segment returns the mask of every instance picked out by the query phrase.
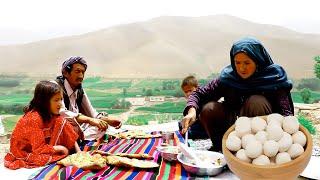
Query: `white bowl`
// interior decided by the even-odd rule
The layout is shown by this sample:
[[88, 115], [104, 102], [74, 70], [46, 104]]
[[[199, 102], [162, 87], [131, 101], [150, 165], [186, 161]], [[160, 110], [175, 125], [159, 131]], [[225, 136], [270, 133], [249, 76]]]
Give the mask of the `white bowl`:
[[203, 176], [203, 175], [207, 175], [211, 176], [219, 174], [223, 169], [223, 168], [226, 164], [226, 161], [224, 160], [224, 156], [222, 153], [209, 151], [204, 151], [198, 150], [194, 152], [201, 158], [200, 156], [204, 156], [206, 157], [211, 161], [209, 162], [214, 162], [218, 159], [222, 160], [221, 161], [221, 163], [219, 165], [215, 164], [213, 164], [214, 166], [210, 168], [208, 167], [201, 167], [197, 166], [194, 164], [186, 157], [181, 153], [178, 154], [177, 158], [179, 162], [180, 162], [187, 172], [198, 175]]

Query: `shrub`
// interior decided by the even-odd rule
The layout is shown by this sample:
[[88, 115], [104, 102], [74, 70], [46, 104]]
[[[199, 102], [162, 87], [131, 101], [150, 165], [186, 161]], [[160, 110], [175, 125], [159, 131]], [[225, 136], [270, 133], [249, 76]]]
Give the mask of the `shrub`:
[[300, 94], [304, 103], [309, 103], [310, 101], [311, 96], [311, 92], [310, 89], [306, 88], [305, 88], [301, 90]]
[[320, 79], [315, 78], [311, 78], [309, 79], [301, 79], [299, 82], [299, 83], [296, 88], [299, 90], [301, 90], [305, 88], [307, 88], [314, 91], [320, 90]]

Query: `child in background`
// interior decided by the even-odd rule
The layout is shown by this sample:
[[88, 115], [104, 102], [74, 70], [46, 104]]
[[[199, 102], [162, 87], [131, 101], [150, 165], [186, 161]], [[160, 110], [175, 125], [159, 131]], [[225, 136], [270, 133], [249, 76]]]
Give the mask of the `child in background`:
[[27, 168], [33, 168], [47, 165], [63, 158], [68, 155], [72, 151], [81, 151], [77, 143], [78, 136], [66, 119], [59, 115], [59, 111], [61, 107], [62, 97], [62, 90], [56, 82], [46, 81], [40, 81], [36, 86], [33, 99], [30, 102], [24, 109], [25, 114], [20, 119], [17, 123], [11, 137], [10, 144], [10, 152], [4, 157], [4, 166], [10, 169]]
[[[181, 88], [185, 96], [185, 97], [187, 101], [189, 97], [199, 86], [197, 79], [193, 76], [191, 75], [184, 78], [181, 84]], [[198, 121], [192, 125], [189, 129], [188, 134], [189, 138], [194, 139], [207, 139], [209, 138], [205, 130], [200, 123], [200, 121]], [[180, 121], [179, 124], [179, 128], [181, 131], [182, 127]]]

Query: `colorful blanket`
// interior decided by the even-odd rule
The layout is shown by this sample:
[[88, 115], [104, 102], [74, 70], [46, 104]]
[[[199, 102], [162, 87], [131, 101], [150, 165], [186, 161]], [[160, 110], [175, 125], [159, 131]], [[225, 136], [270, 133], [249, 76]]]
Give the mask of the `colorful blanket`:
[[[187, 179], [191, 177], [185, 170], [179, 162], [170, 162], [163, 160], [160, 154], [155, 148], [162, 143], [162, 138], [138, 139], [112, 139], [107, 143], [105, 142], [108, 137], [105, 137], [104, 139], [96, 142], [92, 141], [86, 142], [84, 146], [82, 146], [82, 150], [87, 151], [96, 149], [112, 153], [116, 153], [120, 152], [125, 153], [146, 153], [151, 155], [154, 157], [154, 161], [161, 165], [160, 167], [155, 169], [146, 169], [148, 170], [133, 168], [123, 168], [111, 166], [107, 166], [99, 171], [95, 172], [89, 171], [85, 171], [76, 167], [72, 166], [64, 167], [55, 163], [48, 166], [42, 169], [38, 174], [33, 177], [33, 179], [88, 179], [92, 180], [99, 179], [164, 179]], [[175, 133], [174, 142], [172, 142], [176, 145], [184, 140], [178, 131]]]

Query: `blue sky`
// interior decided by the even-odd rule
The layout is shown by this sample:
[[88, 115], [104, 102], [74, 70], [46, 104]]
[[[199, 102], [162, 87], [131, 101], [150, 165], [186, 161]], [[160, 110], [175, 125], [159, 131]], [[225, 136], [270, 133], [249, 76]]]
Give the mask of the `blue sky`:
[[227, 14], [235, 16], [259, 23], [278, 25], [286, 27], [293, 30], [305, 33], [315, 33], [320, 34], [320, 1], [316, 0], [242, 0], [240, 1], [234, 0], [132, 0], [50, 0], [0, 0], [0, 45], [25, 43], [44, 39], [85, 33], [116, 25], [140, 21], [144, 21], [161, 16], [205, 16], [219, 14]]

